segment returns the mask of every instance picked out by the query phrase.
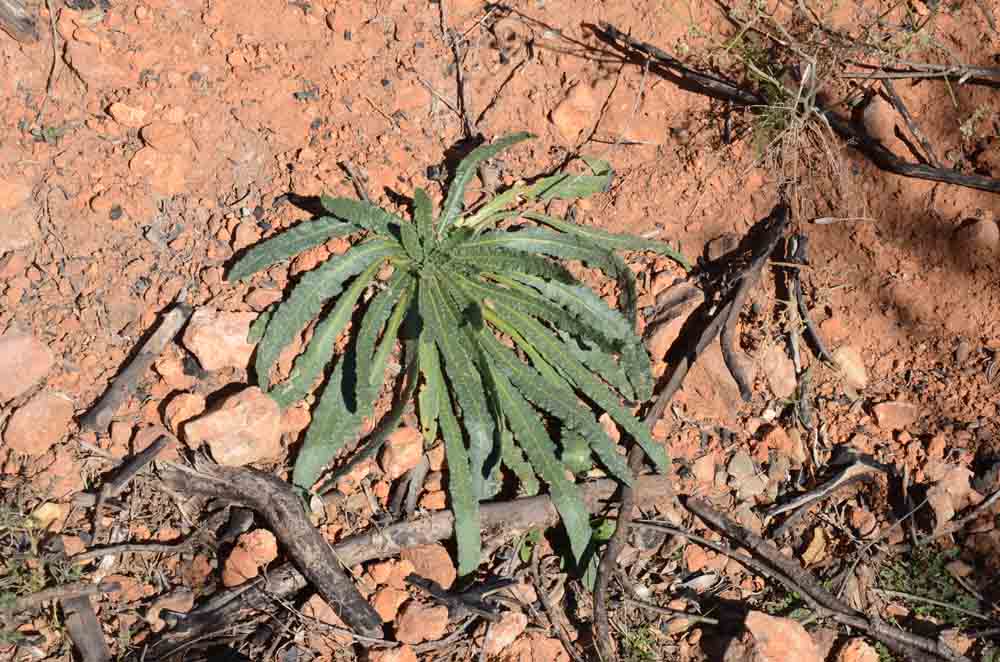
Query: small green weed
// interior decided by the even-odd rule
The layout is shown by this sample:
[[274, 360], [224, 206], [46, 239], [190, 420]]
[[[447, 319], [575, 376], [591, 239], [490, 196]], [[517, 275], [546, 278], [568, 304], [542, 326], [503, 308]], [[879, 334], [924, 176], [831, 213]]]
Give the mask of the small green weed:
[[[259, 384], [284, 408], [306, 397], [336, 357], [294, 466], [293, 482], [303, 490], [313, 487], [333, 458], [374, 413], [374, 404], [386, 385], [387, 364], [398, 339], [403, 347], [402, 395], [379, 429], [386, 433], [398, 424], [404, 402], [415, 396], [422, 432], [428, 441], [443, 433], [461, 573], [476, 569], [480, 552], [479, 502], [499, 491], [501, 466], [511, 470], [525, 493], [534, 494], [545, 481], [567, 531], [573, 556], [580, 563], [592, 542], [590, 519], [576, 485], [565, 473], [585, 471], [597, 457], [609, 473], [627, 484], [633, 479], [626, 462], [598, 422], [589, 403], [608, 413], [624, 432], [636, 439], [661, 471], [670, 465], [663, 446], [654, 442], [647, 428], [620, 402], [648, 400], [652, 392], [651, 360], [636, 333], [636, 286], [633, 272], [615, 250], [653, 251], [687, 264], [668, 244], [595, 230], [524, 208], [527, 203], [584, 197], [606, 189], [614, 176], [607, 162], [584, 159], [591, 172], [579, 175], [560, 173], [509, 188], [470, 212], [463, 209], [466, 189], [480, 163], [532, 136], [522, 132], [477, 148], [459, 163], [438, 215], [424, 190], [415, 190], [410, 221], [358, 199], [320, 198], [329, 215], [297, 226], [249, 250], [230, 270], [228, 279], [237, 282], [331, 239], [365, 233], [366, 239], [303, 276], [287, 297], [255, 321], [249, 339], [257, 345], [255, 370]], [[599, 270], [618, 285], [619, 303], [613, 308], [562, 265], [571, 260]], [[280, 354], [318, 316], [319, 321], [287, 380], [272, 387], [270, 373]], [[338, 340], [360, 306], [362, 310], [343, 353], [337, 353]], [[378, 433], [354, 458], [373, 455], [386, 437]], [[392, 274], [381, 281], [377, 275], [390, 265]], [[368, 289], [378, 291], [364, 304], [363, 296]], [[517, 217], [529, 223], [511, 226]]]
[[651, 625], [643, 625], [627, 630], [623, 635], [622, 641], [623, 649], [623, 659], [627, 662], [653, 662], [659, 659], [656, 649], [657, 643]]
[[[883, 588], [941, 601], [971, 611], [978, 611], [977, 600], [963, 589], [947, 570], [945, 565], [957, 556], [958, 550], [943, 550], [927, 545], [914, 548], [906, 557], [897, 559], [882, 566], [879, 571], [879, 580]], [[940, 623], [945, 623], [955, 627], [964, 627], [969, 621], [969, 617], [951, 609], [918, 601], [908, 601], [908, 607], [915, 615], [932, 618]]]

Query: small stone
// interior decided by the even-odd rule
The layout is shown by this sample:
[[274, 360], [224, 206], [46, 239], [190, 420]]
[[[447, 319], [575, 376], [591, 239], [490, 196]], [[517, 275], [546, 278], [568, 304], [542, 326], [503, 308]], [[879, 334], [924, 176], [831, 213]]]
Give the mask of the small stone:
[[376, 592], [372, 598], [372, 606], [382, 619], [386, 623], [394, 621], [398, 613], [399, 607], [409, 599], [409, 594], [404, 590], [390, 587], [386, 587]]
[[862, 390], [868, 386], [868, 376], [864, 362], [859, 351], [851, 346], [842, 346], [833, 352], [833, 360], [840, 369], [846, 384], [853, 389]]
[[25, 178], [12, 177], [0, 179], [0, 211], [8, 211], [20, 207], [30, 199], [33, 187], [31, 181]]
[[155, 121], [148, 124], [141, 129], [140, 136], [146, 144], [160, 152], [175, 154], [186, 154], [192, 151], [193, 145], [183, 125], [160, 121]]
[[761, 360], [763, 369], [767, 379], [769, 387], [777, 398], [788, 398], [794, 393], [797, 387], [797, 379], [794, 364], [783, 349], [777, 345], [771, 345], [766, 351]]
[[257, 576], [260, 568], [265, 566], [277, 558], [278, 551], [276, 538], [271, 532], [264, 529], [257, 529], [239, 536], [236, 544], [225, 563], [222, 576], [223, 582], [227, 587], [239, 585]]
[[749, 454], [741, 450], [736, 452], [730, 460], [727, 466], [727, 471], [733, 478], [740, 479], [746, 478], [752, 476], [756, 473], [756, 469]]
[[955, 232], [954, 237], [955, 246], [961, 257], [973, 264], [984, 264], [995, 260], [998, 245], [1000, 245], [1000, 229], [992, 219], [966, 219]]
[[242, 466], [253, 463], [277, 459], [282, 455], [281, 436], [281, 412], [277, 403], [257, 387], [248, 387], [222, 401], [216, 408], [184, 425], [184, 436], [189, 446], [196, 448], [207, 441], [214, 459], [221, 464], [229, 466]]
[[874, 536], [877, 532], [877, 526], [878, 524], [876, 516], [867, 509], [855, 507], [851, 509], [850, 518], [850, 524], [857, 534], [863, 539], [868, 539]]
[[20, 453], [36, 456], [43, 455], [66, 435], [74, 414], [73, 402], [64, 395], [52, 392], [42, 391], [33, 396], [26, 404], [14, 411], [4, 431], [3, 438], [6, 446]]
[[684, 562], [689, 572], [698, 572], [707, 566], [708, 558], [707, 553], [701, 546], [694, 544], [689, 544], [684, 547], [683, 556]]
[[424, 578], [433, 580], [446, 589], [453, 584], [457, 576], [457, 572], [450, 556], [443, 546], [439, 544], [432, 544], [406, 548], [402, 551], [401, 556], [404, 560], [410, 561], [413, 565], [415, 573]]
[[386, 441], [381, 458], [381, 464], [383, 471], [389, 480], [394, 480], [400, 477], [420, 462], [423, 456], [423, 435], [416, 427], [402, 426], [391, 433]]
[[434, 511], [442, 510], [446, 508], [446, 495], [443, 489], [431, 492], [425, 493], [421, 498], [418, 505], [425, 510]]
[[706, 246], [705, 251], [706, 258], [710, 261], [714, 261], [724, 256], [734, 250], [739, 246], [739, 236], [734, 233], [725, 233], [709, 241]]
[[920, 417], [920, 411], [918, 406], [907, 402], [899, 401], [890, 401], [875, 405], [872, 409], [878, 425], [881, 429], [888, 431], [901, 430], [910, 426]]
[[172, 397], [166, 405], [164, 413], [164, 420], [170, 430], [176, 435], [180, 435], [181, 426], [188, 421], [200, 415], [205, 411], [206, 405], [205, 397], [196, 393], [181, 393]]
[[170, 197], [185, 192], [187, 175], [190, 169], [190, 159], [187, 155], [163, 152], [148, 146], [137, 151], [129, 162], [130, 171], [139, 178], [147, 181], [154, 192], [162, 197]]
[[483, 646], [487, 657], [498, 655], [518, 638], [526, 629], [528, 622], [527, 616], [520, 612], [510, 611], [503, 614], [500, 621], [491, 625], [487, 632]]
[[448, 624], [448, 608], [442, 605], [428, 606], [411, 600], [402, 610], [396, 620], [396, 639], [401, 642], [409, 644], [416, 644], [426, 641], [436, 641], [443, 636]]
[[9, 331], [0, 336], [0, 376], [0, 402], [18, 397], [26, 392], [42, 380], [53, 366], [55, 358], [51, 350], [31, 335]]
[[863, 639], [855, 637], [847, 641], [838, 651], [833, 662], [879, 662], [879, 655], [875, 648], [870, 645]]
[[976, 640], [957, 628], [950, 628], [940, 632], [940, 637], [944, 644], [945, 644], [959, 655], [967, 655], [976, 641]]
[[[31, 515], [31, 518], [38, 527], [43, 530], [49, 530], [49, 527], [63, 519], [66, 513], [63, 505], [51, 502], [45, 502], [34, 510]], [[52, 531], [57, 530], [53, 527]]]
[[415, 652], [411, 646], [404, 644], [395, 648], [371, 650], [368, 655], [369, 662], [417, 662], [418, 658]]
[[972, 351], [972, 347], [971, 343], [963, 339], [959, 343], [955, 351], [955, 361], [960, 365], [965, 363], [971, 355]]
[[394, 588], [401, 589], [405, 589], [407, 585], [404, 579], [415, 571], [414, 567], [412, 563], [406, 560], [390, 560], [374, 564], [369, 569], [369, 573], [372, 579], [378, 585], [387, 585]]
[[770, 616], [764, 612], [752, 611], [747, 615], [744, 623], [750, 639], [746, 641], [754, 656], [750, 658], [758, 662], [784, 662], [788, 660], [799, 662], [822, 662], [818, 648], [802, 625], [794, 620]]
[[570, 90], [565, 98], [553, 110], [550, 115], [550, 119], [565, 142], [569, 144], [575, 144], [581, 137], [584, 132], [590, 128], [593, 122], [593, 116], [599, 107], [598, 102], [591, 87], [583, 83], [577, 83]]
[[[330, 656], [339, 655], [344, 647], [353, 644], [353, 639], [349, 634], [332, 631], [322, 628], [315, 627], [306, 629], [306, 646], [308, 650], [319, 656]], [[302, 607], [302, 614], [308, 618], [314, 619], [320, 623], [347, 629], [346, 625], [328, 603], [319, 594], [314, 594]]]
[[695, 460], [691, 468], [692, 474], [698, 482], [706, 484], [711, 484], [714, 480], [716, 468], [716, 463], [714, 455], [710, 453]]
[[110, 88], [129, 87], [132, 81], [128, 70], [117, 63], [118, 55], [112, 56], [103, 54], [99, 46], [78, 41], [72, 41], [66, 44], [64, 59], [92, 91], [105, 87]]
[[257, 315], [253, 313], [229, 312], [222, 312], [209, 308], [201, 308], [192, 315], [183, 337], [184, 344], [197, 358], [203, 369], [213, 371], [229, 367], [240, 369], [246, 369], [255, 346], [247, 341], [250, 327]]
[[849, 333], [840, 317], [831, 317], [821, 322], [819, 328], [820, 334], [824, 340], [833, 345], [838, 345], [849, 336]]
[[145, 110], [137, 107], [130, 106], [120, 102], [116, 102], [111, 104], [108, 111], [112, 118], [118, 123], [124, 126], [132, 128], [138, 128], [142, 127], [147, 114]]
[[38, 225], [36, 220], [37, 210], [35, 206], [29, 203], [8, 212], [0, 212], [0, 255], [12, 251], [28, 249], [33, 245], [38, 236]]
[[179, 588], [165, 595], [158, 598], [150, 606], [145, 617], [153, 632], [159, 632], [166, 627], [166, 622], [159, 616], [164, 609], [174, 612], [187, 613], [194, 607], [194, 592], [187, 588]]
[[559, 639], [539, 636], [533, 636], [530, 641], [530, 646], [531, 658], [533, 662], [568, 662], [571, 658]]

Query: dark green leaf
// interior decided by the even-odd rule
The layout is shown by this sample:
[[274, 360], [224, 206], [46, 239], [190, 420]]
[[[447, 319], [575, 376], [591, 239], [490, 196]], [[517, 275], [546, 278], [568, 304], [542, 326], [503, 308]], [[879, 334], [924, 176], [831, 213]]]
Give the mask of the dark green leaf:
[[332, 215], [350, 222], [358, 226], [369, 230], [386, 238], [392, 238], [393, 234], [391, 230], [392, 226], [401, 226], [404, 222], [397, 216], [367, 202], [346, 198], [334, 198], [327, 196], [321, 196], [321, 202], [324, 208]]
[[413, 202], [414, 208], [414, 216], [418, 234], [425, 248], [425, 252], [430, 250], [430, 245], [434, 242], [433, 213], [433, 204], [426, 192], [421, 188], [417, 188], [414, 192]]
[[449, 480], [449, 494], [455, 519], [454, 525], [459, 559], [458, 575], [467, 576], [478, 567], [480, 557], [481, 531], [479, 517], [479, 506], [474, 487], [474, 478], [460, 428], [453, 410], [451, 400], [446, 390], [442, 389], [440, 393], [440, 422], [443, 439], [444, 437]]
[[231, 282], [240, 280], [309, 249], [322, 244], [331, 239], [351, 234], [360, 230], [360, 226], [332, 217], [323, 217], [309, 221], [305, 221], [251, 248], [230, 268], [227, 278]]

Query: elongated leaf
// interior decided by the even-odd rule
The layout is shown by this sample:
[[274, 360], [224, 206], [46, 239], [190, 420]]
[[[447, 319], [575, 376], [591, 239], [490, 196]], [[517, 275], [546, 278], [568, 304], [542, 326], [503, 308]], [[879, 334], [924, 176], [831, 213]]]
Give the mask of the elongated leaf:
[[549, 179], [546, 186], [539, 195], [540, 201], [545, 202], [555, 199], [575, 199], [587, 197], [601, 192], [605, 192], [610, 188], [614, 173], [607, 161], [584, 158], [593, 173], [580, 175], [565, 173], [561, 173]]
[[561, 442], [562, 448], [561, 459], [568, 469], [576, 475], [590, 470], [593, 466], [590, 447], [585, 438], [577, 432], [564, 427], [561, 436]]
[[497, 310], [514, 325], [526, 339], [579, 389], [599, 407], [605, 411], [629, 434], [633, 436], [660, 471], [665, 472], [669, 471], [670, 460], [662, 446], [653, 440], [647, 427], [620, 404], [616, 396], [563, 346], [555, 336], [536, 321], [497, 303]]
[[260, 271], [309, 249], [322, 244], [331, 239], [348, 235], [360, 230], [360, 226], [331, 217], [322, 217], [309, 221], [305, 221], [251, 248], [230, 268], [227, 278], [230, 282], [240, 281]]
[[425, 190], [418, 188], [414, 192], [413, 202], [414, 210], [414, 218], [418, 234], [423, 245], [426, 253], [429, 249], [434, 240], [433, 215], [433, 205]]
[[618, 234], [580, 225], [540, 213], [528, 211], [522, 214], [527, 218], [540, 222], [562, 232], [576, 235], [587, 239], [610, 250], [650, 251], [671, 258], [686, 269], [690, 269], [691, 265], [682, 254], [665, 242], [647, 239], [625, 234]]
[[251, 344], [256, 344], [264, 335], [271, 318], [277, 305], [273, 304], [261, 312], [251, 325], [248, 333], [247, 342]]
[[[402, 292], [390, 318], [386, 325], [386, 329], [371, 360], [370, 369], [359, 369], [359, 375], [365, 380], [359, 382], [359, 397], [364, 401], [374, 403], [385, 380], [385, 373], [391, 353], [395, 346], [400, 327], [410, 307], [413, 291], [414, 280], [408, 277], [406, 285]], [[368, 388], [367, 393], [360, 388]]]
[[465, 576], [474, 571], [479, 565], [481, 544], [481, 531], [479, 517], [479, 501], [475, 494], [474, 478], [460, 428], [452, 407], [451, 400], [446, 390], [442, 389], [439, 393], [439, 406], [441, 431], [444, 438], [449, 480], [449, 494], [455, 519], [454, 527], [459, 557], [458, 575]]
[[349, 409], [343, 395], [343, 381], [345, 360], [341, 359], [334, 368], [325, 386], [312, 416], [312, 421], [306, 432], [304, 441], [296, 459], [292, 480], [296, 486], [308, 490], [317, 480], [325, 467], [345, 444], [356, 436], [361, 426], [363, 418], [359, 413]]
[[377, 341], [382, 330], [397, 304], [402, 293], [412, 277], [407, 273], [397, 269], [386, 285], [384, 289], [373, 297], [364, 314], [356, 338], [357, 371], [358, 375], [356, 390], [357, 397], [361, 398], [361, 390], [367, 388], [372, 381], [370, 374]]
[[327, 196], [321, 196], [321, 204], [332, 215], [350, 222], [360, 227], [371, 231], [386, 238], [393, 238], [392, 226], [400, 227], [404, 222], [399, 217], [379, 207], [363, 201], [346, 198], [334, 198]]
[[517, 442], [526, 454], [533, 468], [550, 487], [550, 496], [559, 513], [569, 538], [571, 550], [576, 559], [582, 558], [591, 537], [588, 513], [577, 485], [566, 478], [565, 467], [556, 456], [556, 449], [538, 415], [503, 375], [494, 374], [504, 414]]
[[[631, 324], [623, 317], [621, 313], [610, 306], [591, 289], [582, 285], [570, 285], [523, 274], [515, 274], [512, 276], [521, 282], [534, 288], [546, 297], [573, 313], [577, 319], [586, 320], [588, 326], [603, 328], [606, 337], [640, 343], [641, 341], [633, 332]], [[572, 331], [572, 329], [566, 328], [563, 330]]]
[[374, 263], [401, 252], [401, 246], [396, 241], [370, 240], [355, 247], [343, 255], [329, 260], [319, 267], [305, 274], [292, 291], [288, 298], [279, 304], [272, 317], [263, 338], [258, 346], [255, 368], [260, 386], [266, 390], [269, 384], [269, 373], [283, 348], [293, 341], [297, 335], [321, 310], [325, 302], [342, 291], [344, 283], [350, 278], [362, 272]]
[[461, 161], [457, 167], [446, 197], [438, 224], [437, 233], [439, 237], [443, 237], [461, 213], [464, 202], [465, 190], [480, 163], [496, 155], [517, 143], [532, 137], [530, 133], [522, 132], [506, 136], [488, 145], [483, 145], [473, 150]]
[[420, 364], [420, 371], [423, 377], [423, 385], [418, 394], [418, 413], [422, 431], [426, 440], [432, 440], [436, 438], [437, 432], [441, 393], [444, 387], [438, 351], [433, 338], [430, 334], [422, 334], [419, 340], [419, 348], [418, 353]]
[[486, 273], [492, 272], [499, 273], [519, 272], [535, 275], [568, 283], [578, 282], [566, 268], [559, 264], [538, 255], [496, 248], [483, 249], [463, 245], [451, 254], [451, 259], [446, 266], [454, 264], [466, 269]]
[[533, 496], [538, 493], [540, 486], [536, 475], [530, 464], [525, 458], [522, 450], [515, 442], [513, 434], [505, 425], [501, 432], [501, 443], [503, 464], [512, 470], [520, 483], [523, 493], [528, 496]]
[[412, 260], [419, 262], [424, 259], [424, 247], [413, 224], [404, 222], [399, 225], [401, 241], [407, 253]]
[[632, 484], [633, 476], [625, 460], [618, 452], [618, 448], [595, 418], [592, 412], [582, 404], [566, 380], [544, 381], [536, 369], [521, 362], [512, 351], [503, 346], [495, 338], [484, 334], [481, 339], [484, 350], [489, 354], [495, 369], [500, 371], [528, 401], [561, 421], [566, 428], [582, 436], [612, 475], [628, 485]]
[[609, 353], [594, 345], [590, 344], [589, 339], [573, 336], [557, 328], [556, 332], [569, 351], [592, 372], [599, 376], [628, 400], [637, 400], [638, 397], [623, 367]]
[[451, 384], [461, 408], [462, 419], [470, 441], [469, 453], [473, 476], [473, 485], [478, 499], [484, 494], [484, 470], [487, 458], [493, 450], [495, 428], [489, 410], [482, 382], [476, 366], [476, 356], [469, 348], [462, 333], [458, 333], [460, 319], [452, 310], [441, 289], [441, 283], [447, 278], [437, 270], [421, 277], [419, 292], [419, 310], [425, 326], [425, 331], [433, 337], [444, 359], [444, 372]]
[[334, 307], [316, 327], [306, 349], [295, 361], [293, 369], [287, 380], [274, 388], [270, 393], [280, 407], [285, 408], [307, 395], [316, 379], [323, 371], [333, 357], [337, 339], [346, 327], [352, 316], [356, 304], [362, 293], [375, 276], [380, 265], [376, 261], [353, 280], [350, 286], [338, 299]]

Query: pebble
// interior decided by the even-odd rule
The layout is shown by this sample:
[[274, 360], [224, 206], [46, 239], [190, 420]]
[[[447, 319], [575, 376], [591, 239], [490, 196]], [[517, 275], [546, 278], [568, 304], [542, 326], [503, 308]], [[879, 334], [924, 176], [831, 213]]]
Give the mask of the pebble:
[[869, 644], [864, 639], [858, 638], [852, 638], [839, 649], [834, 659], [834, 662], [879, 662], [880, 657], [876, 649]]
[[509, 611], [502, 616], [500, 621], [491, 625], [487, 631], [483, 646], [487, 657], [498, 655], [515, 641], [526, 629], [528, 622], [527, 616], [521, 612]]
[[877, 423], [880, 428], [887, 431], [901, 430], [910, 426], [919, 418], [920, 412], [919, 407], [911, 403], [900, 401], [891, 401], [877, 404], [872, 409]]
[[27, 403], [15, 411], [8, 422], [3, 437], [6, 446], [20, 453], [36, 456], [43, 455], [66, 435], [74, 414], [74, 407], [72, 401], [64, 395], [52, 392], [42, 391], [33, 396]]
[[401, 558], [408, 561], [413, 565], [415, 573], [422, 577], [435, 581], [447, 590], [453, 584], [457, 576], [457, 572], [450, 556], [444, 547], [438, 543], [407, 548], [402, 551]]
[[423, 435], [416, 427], [402, 426], [391, 433], [386, 441], [381, 457], [381, 464], [383, 471], [389, 480], [394, 480], [400, 477], [420, 462], [423, 456]]
[[251, 324], [258, 316], [254, 313], [232, 312], [223, 312], [210, 308], [199, 308], [192, 316], [183, 337], [183, 343], [197, 358], [202, 368], [208, 371], [214, 371], [229, 367], [240, 369], [246, 369], [255, 346], [246, 341]]
[[225, 586], [230, 587], [239, 585], [257, 576], [261, 568], [277, 558], [278, 551], [276, 537], [269, 531], [262, 528], [240, 535], [235, 546], [226, 560], [223, 568], [222, 579]]
[[15, 398], [23, 394], [37, 384], [48, 374], [54, 363], [55, 357], [49, 348], [31, 335], [14, 331], [9, 331], [0, 336], [0, 402]]
[[180, 435], [181, 426], [188, 421], [198, 416], [204, 412], [206, 407], [206, 401], [202, 395], [194, 393], [179, 393], [169, 400], [164, 411], [164, 421], [169, 429], [176, 435]]
[[760, 611], [751, 611], [743, 622], [748, 634], [740, 641], [749, 649], [750, 655], [746, 658], [761, 662], [784, 662], [789, 659], [798, 662], [823, 662], [818, 647], [803, 626], [795, 620], [771, 616]]
[[115, 102], [110, 105], [108, 111], [112, 118], [118, 123], [124, 126], [132, 128], [139, 128], [143, 126], [147, 115], [146, 111], [141, 108], [130, 106], [120, 102]]
[[953, 238], [956, 248], [963, 258], [975, 264], [986, 263], [993, 260], [1000, 242], [1000, 229], [992, 219], [966, 219], [956, 230]]
[[[306, 628], [306, 649], [318, 656], [325, 656], [332, 657], [342, 654], [342, 648], [353, 644], [354, 640], [349, 634], [318, 628]], [[313, 594], [301, 608], [303, 615], [324, 624], [346, 629], [347, 625], [343, 621], [323, 598], [317, 594]]]
[[569, 144], [575, 144], [581, 137], [583, 133], [591, 127], [594, 114], [599, 108], [599, 104], [591, 87], [583, 83], [578, 83], [570, 89], [567, 95], [553, 110], [550, 115], [550, 119], [565, 142]]
[[847, 345], [839, 348], [833, 352], [833, 357], [834, 361], [840, 369], [845, 381], [846, 385], [853, 389], [861, 391], [868, 386], [868, 377], [866, 367], [859, 351], [854, 347]]
[[9, 178], [0, 179], [0, 211], [8, 211], [19, 207], [30, 199], [32, 191], [32, 184], [27, 178], [11, 177]]
[[955, 360], [959, 365], [963, 364], [968, 360], [972, 353], [972, 347], [971, 343], [963, 339], [959, 343], [955, 351]]
[[376, 592], [372, 598], [372, 606], [382, 619], [382, 621], [387, 623], [395, 620], [400, 606], [409, 599], [409, 594], [404, 590], [390, 587], [386, 587]]
[[106, 56], [98, 46], [78, 41], [71, 41], [66, 45], [64, 58], [69, 65], [80, 77], [92, 91], [102, 88], [120, 88], [129, 87], [133, 81], [128, 69], [119, 65], [115, 61], [119, 56]]
[[777, 345], [772, 345], [766, 351], [761, 360], [763, 369], [769, 386], [774, 395], [779, 398], [787, 398], [794, 394], [797, 387], [797, 379], [794, 364], [782, 347]]
[[410, 561], [404, 560], [391, 560], [373, 564], [369, 569], [369, 574], [376, 585], [386, 585], [393, 588], [402, 589], [406, 588], [405, 578], [416, 570]]
[[414, 601], [410, 601], [399, 614], [396, 620], [396, 639], [401, 642], [409, 644], [416, 644], [426, 641], [435, 641], [443, 637], [448, 624], [448, 608], [443, 605], [430, 606]]
[[132, 157], [129, 163], [130, 172], [137, 177], [147, 181], [154, 193], [164, 197], [170, 197], [185, 192], [187, 175], [190, 169], [190, 158], [181, 154], [165, 153], [148, 146], [137, 151]]
[[714, 479], [716, 468], [716, 462], [713, 454], [709, 453], [694, 461], [691, 468], [692, 474], [698, 482], [706, 484], [711, 484]]
[[240, 466], [279, 458], [283, 452], [281, 444], [281, 412], [277, 403], [257, 387], [248, 387], [226, 398], [213, 410], [184, 424], [184, 436], [189, 446], [195, 449], [206, 441], [215, 460], [225, 466]]
[[194, 146], [183, 125], [162, 121], [154, 121], [142, 127], [140, 134], [143, 141], [149, 146], [161, 152], [174, 154], [181, 153], [186, 154], [192, 152]]
[[394, 648], [384, 649], [375, 649], [368, 652], [368, 659], [372, 662], [417, 662], [418, 658], [414, 650], [411, 646], [405, 644]]
[[186, 587], [182, 587], [156, 599], [150, 606], [145, 616], [153, 632], [159, 632], [166, 627], [166, 622], [159, 616], [164, 609], [174, 612], [187, 613], [194, 607], [194, 592]]

